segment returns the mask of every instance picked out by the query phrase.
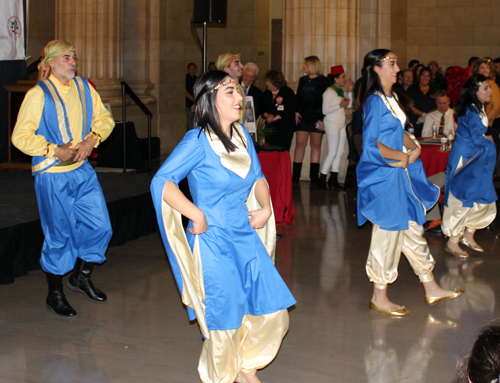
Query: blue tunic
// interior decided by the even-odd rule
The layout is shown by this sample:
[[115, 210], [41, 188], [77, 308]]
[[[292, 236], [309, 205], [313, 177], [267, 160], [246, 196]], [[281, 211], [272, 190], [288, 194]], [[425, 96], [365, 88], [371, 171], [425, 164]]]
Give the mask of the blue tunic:
[[[497, 195], [493, 183], [493, 175], [496, 159], [496, 148], [494, 143], [483, 135], [487, 132], [487, 128], [483, 123], [478, 110], [473, 104], [467, 108], [465, 115], [458, 118], [457, 128], [455, 141], [449, 156], [447, 166], [447, 173], [444, 200], [446, 207], [450, 190], [454, 197], [462, 201], [464, 207], [473, 207], [473, 203], [489, 204], [497, 200]], [[462, 159], [462, 167], [457, 171], [460, 159]]]
[[[183, 288], [182, 277], [177, 260], [173, 254], [165, 232], [161, 209], [163, 188], [166, 181], [171, 181], [177, 184], [187, 175], [194, 204], [205, 213], [209, 229], [198, 237], [205, 295], [205, 318], [209, 331], [236, 329], [240, 327], [244, 315], [266, 315], [289, 307], [296, 303], [292, 295], [276, 269], [262, 241], [249, 222], [246, 201], [255, 182], [264, 177], [251, 138], [244, 128], [251, 162], [250, 169], [246, 177], [242, 178], [222, 165], [221, 159], [213, 150], [204, 132], [197, 128], [188, 132], [159, 170], [153, 179], [151, 189], [162, 236], [177, 284], [181, 293]], [[195, 236], [186, 230], [187, 239], [192, 251], [195, 241]], [[195, 318], [194, 310], [188, 309], [191, 320]], [[194, 227], [190, 220], [188, 228]]]
[[363, 108], [363, 139], [362, 154], [357, 167], [358, 196], [357, 200], [358, 212], [358, 225], [362, 225], [368, 220], [385, 230], [396, 231], [408, 229], [410, 220], [422, 225], [426, 221], [425, 217], [426, 211], [436, 203], [439, 196], [439, 188], [428, 181], [421, 160], [418, 159], [406, 169], [392, 166], [389, 163], [394, 161], [383, 158], [377, 145], [377, 141], [392, 149], [399, 151], [403, 150], [404, 131], [400, 120], [388, 108], [379, 94], [372, 94], [367, 99]]

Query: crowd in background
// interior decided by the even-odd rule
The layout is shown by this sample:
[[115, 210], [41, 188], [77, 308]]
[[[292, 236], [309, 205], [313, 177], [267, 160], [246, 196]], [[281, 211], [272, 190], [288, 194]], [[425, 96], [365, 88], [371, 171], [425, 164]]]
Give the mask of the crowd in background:
[[[303, 68], [304, 76], [300, 78], [296, 93], [289, 87], [282, 70], [270, 70], [264, 75], [266, 86], [264, 92], [255, 85], [259, 72], [258, 66], [251, 62], [244, 65], [239, 79], [246, 96], [252, 95], [255, 120], [262, 118], [265, 122], [266, 132], [265, 145], [280, 150], [290, 150], [295, 135], [295, 147], [293, 155], [293, 183], [299, 182], [306, 148], [309, 142], [310, 152], [309, 178], [312, 184], [322, 189], [341, 189], [338, 178], [342, 158], [347, 156], [346, 145], [346, 125], [352, 122], [354, 132], [361, 129], [361, 113], [357, 99], [362, 78], [358, 78], [354, 85], [340, 64], [332, 66], [327, 77], [322, 73], [323, 66], [318, 56], [305, 57]], [[500, 147], [500, 59], [471, 57], [465, 68], [457, 66], [449, 67], [444, 71], [434, 59], [426, 65], [416, 60], [411, 60], [407, 68], [400, 71], [394, 89], [403, 105], [409, 121], [407, 128], [417, 137], [430, 137], [434, 125], [439, 136], [455, 136], [456, 125], [453, 104], [457, 101], [461, 88], [470, 76], [481, 73], [490, 79], [492, 90], [492, 99], [486, 106], [489, 123], [488, 135], [494, 139], [498, 151]], [[186, 77], [186, 104], [187, 130], [193, 129], [193, 102], [192, 90], [196, 80], [197, 65], [189, 62]], [[322, 139], [326, 133], [328, 140], [328, 152], [320, 165]], [[217, 70], [215, 63], [210, 62], [207, 70]]]

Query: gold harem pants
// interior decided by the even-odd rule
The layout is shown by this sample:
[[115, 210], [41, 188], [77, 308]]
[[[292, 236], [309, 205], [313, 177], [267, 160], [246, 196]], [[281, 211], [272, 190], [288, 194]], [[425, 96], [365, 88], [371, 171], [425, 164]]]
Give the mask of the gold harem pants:
[[202, 383], [233, 383], [237, 377], [240, 371], [250, 374], [255, 374], [257, 370], [263, 368], [272, 362], [279, 350], [283, 339], [289, 328], [289, 319], [288, 312], [286, 309], [271, 314], [259, 316], [244, 315], [241, 328], [233, 330], [218, 330], [210, 331], [210, 339], [205, 339], [199, 362], [198, 370]]
[[450, 238], [450, 242], [458, 243], [466, 230], [472, 233], [479, 229], [482, 229], [490, 225], [496, 217], [496, 204], [495, 202], [488, 204], [473, 203], [473, 207], [463, 207], [463, 203], [449, 192], [448, 201], [448, 206], [444, 206], [442, 221], [442, 230], [445, 235]]
[[369, 253], [366, 265], [366, 271], [370, 281], [374, 283], [376, 288], [383, 289], [395, 281], [398, 275], [398, 265], [402, 252], [407, 259], [415, 274], [418, 275], [421, 282], [429, 282], [435, 279], [432, 272], [435, 262], [431, 254], [426, 240], [423, 236], [424, 231], [423, 227], [410, 220], [408, 229], [399, 231], [389, 231], [381, 229], [379, 225], [373, 224], [371, 241]]

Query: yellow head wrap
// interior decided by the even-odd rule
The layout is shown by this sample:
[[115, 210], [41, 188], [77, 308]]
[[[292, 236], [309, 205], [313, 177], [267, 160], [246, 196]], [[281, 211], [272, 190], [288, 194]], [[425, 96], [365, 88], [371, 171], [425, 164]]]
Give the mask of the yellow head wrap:
[[69, 43], [65, 41], [61, 40], [53, 40], [48, 43], [43, 50], [41, 60], [38, 66], [39, 72], [39, 79], [47, 78], [50, 74], [50, 68], [49, 63], [56, 58], [67, 53], [72, 52], [76, 52], [76, 48], [75, 48]]
[[223, 70], [227, 67], [233, 62], [238, 59], [240, 59], [241, 54], [233, 54], [229, 52], [222, 54], [218, 57], [217, 63], [216, 61], [216, 66], [218, 70]]

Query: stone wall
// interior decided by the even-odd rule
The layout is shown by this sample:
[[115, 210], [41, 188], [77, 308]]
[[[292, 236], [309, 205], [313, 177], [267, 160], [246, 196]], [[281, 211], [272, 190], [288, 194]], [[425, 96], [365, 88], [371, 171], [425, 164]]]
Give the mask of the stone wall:
[[407, 16], [408, 20], [407, 39], [407, 57], [408, 61], [415, 58], [426, 64], [431, 60], [437, 60], [443, 71], [449, 66], [458, 65], [466, 68], [468, 60], [471, 56], [483, 57], [488, 56], [495, 58], [500, 56], [500, 2], [496, 0], [478, 0], [474, 1], [466, 0], [407, 0]]

